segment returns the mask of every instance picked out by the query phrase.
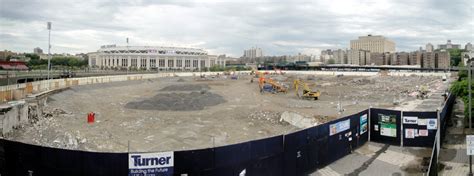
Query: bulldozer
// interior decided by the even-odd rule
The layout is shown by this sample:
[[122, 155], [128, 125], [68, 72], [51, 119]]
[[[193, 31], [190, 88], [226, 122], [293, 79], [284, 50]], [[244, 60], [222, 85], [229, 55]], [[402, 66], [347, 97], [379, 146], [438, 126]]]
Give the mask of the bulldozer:
[[[307, 84], [299, 79], [295, 79], [293, 83], [293, 85], [295, 89], [296, 96], [305, 99], [311, 99], [318, 100], [321, 93], [319, 92], [321, 91], [314, 91], [309, 88]], [[301, 86], [303, 90], [303, 93], [300, 97], [299, 91], [298, 91]]]

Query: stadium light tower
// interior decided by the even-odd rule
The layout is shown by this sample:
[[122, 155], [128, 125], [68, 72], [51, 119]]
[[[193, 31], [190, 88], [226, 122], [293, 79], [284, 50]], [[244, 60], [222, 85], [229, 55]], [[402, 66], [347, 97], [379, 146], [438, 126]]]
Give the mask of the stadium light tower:
[[[47, 73], [48, 85], [49, 83], [50, 76], [50, 72], [51, 62], [50, 64], [51, 56], [50, 50], [51, 48], [50, 40], [51, 34], [51, 27], [52, 23], [51, 22], [47, 22], [47, 28], [49, 33], [48, 36], [48, 66], [47, 70], [48, 69]], [[49, 84], [48, 86], [49, 89]]]

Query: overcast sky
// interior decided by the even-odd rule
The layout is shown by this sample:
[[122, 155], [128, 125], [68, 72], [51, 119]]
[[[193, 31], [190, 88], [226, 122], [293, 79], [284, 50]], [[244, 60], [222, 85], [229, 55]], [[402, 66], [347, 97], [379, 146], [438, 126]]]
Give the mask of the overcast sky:
[[465, 44], [473, 41], [474, 35], [473, 0], [346, 0], [270, 1], [257, 1], [239, 0], [219, 1], [157, 0], [127, 0], [123, 1], [101, 0], [0, 0], [0, 48], [20, 52], [32, 52], [33, 48], [40, 47], [47, 53], [48, 32], [45, 23], [50, 20], [53, 24], [52, 41], [52, 53], [76, 53], [96, 51], [102, 45], [110, 44], [125, 45], [127, 36], [130, 38], [130, 45], [149, 45], [188, 46], [206, 49], [211, 54], [226, 54], [240, 58], [244, 49], [254, 46], [262, 47], [265, 55], [319, 54], [322, 49], [348, 48], [350, 40], [366, 34], [383, 35], [396, 42], [397, 51], [411, 51], [430, 42], [436, 45], [451, 39], [453, 43]]

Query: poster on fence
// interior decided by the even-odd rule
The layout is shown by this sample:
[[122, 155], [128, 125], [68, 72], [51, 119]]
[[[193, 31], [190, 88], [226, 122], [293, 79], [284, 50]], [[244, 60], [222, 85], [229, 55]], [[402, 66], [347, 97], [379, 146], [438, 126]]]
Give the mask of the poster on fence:
[[349, 129], [350, 127], [350, 119], [342, 121], [341, 121], [330, 125], [329, 129], [331, 130], [329, 132], [330, 136], [331, 136], [338, 133]]
[[421, 126], [426, 126], [427, 124], [427, 119], [418, 119], [418, 125]]
[[430, 130], [437, 129], [437, 119], [427, 119], [427, 129]]
[[428, 136], [428, 130], [424, 129], [419, 129], [419, 136]]
[[405, 129], [405, 138], [415, 138], [415, 129]]
[[129, 162], [129, 176], [173, 176], [174, 156], [174, 152], [161, 152], [159, 153], [129, 153], [128, 164]]
[[365, 114], [361, 116], [360, 119], [360, 135], [361, 135], [367, 132], [368, 127], [367, 124], [367, 114]]
[[380, 126], [380, 135], [384, 136], [393, 137], [397, 137], [396, 128], [396, 115], [392, 115], [378, 114], [378, 118]]

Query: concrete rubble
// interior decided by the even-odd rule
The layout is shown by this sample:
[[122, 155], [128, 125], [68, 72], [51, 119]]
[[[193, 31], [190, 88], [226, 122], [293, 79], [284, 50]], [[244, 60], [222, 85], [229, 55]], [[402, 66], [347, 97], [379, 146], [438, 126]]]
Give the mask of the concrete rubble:
[[281, 123], [283, 121], [288, 122], [288, 123], [301, 129], [303, 129], [318, 125], [318, 124], [317, 120], [311, 117], [306, 117], [298, 113], [285, 111], [285, 112], [282, 113], [280, 120]]

